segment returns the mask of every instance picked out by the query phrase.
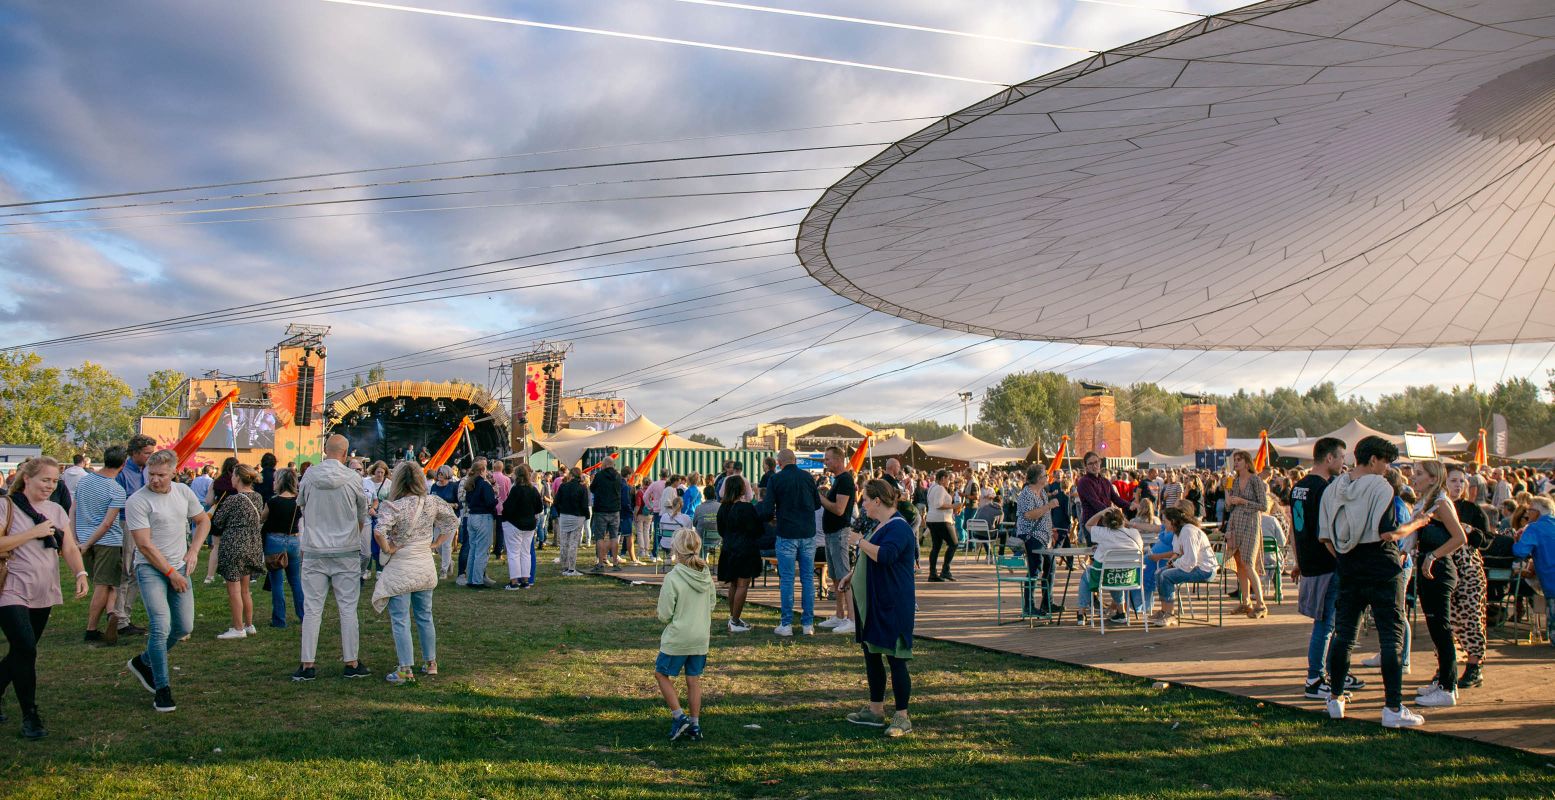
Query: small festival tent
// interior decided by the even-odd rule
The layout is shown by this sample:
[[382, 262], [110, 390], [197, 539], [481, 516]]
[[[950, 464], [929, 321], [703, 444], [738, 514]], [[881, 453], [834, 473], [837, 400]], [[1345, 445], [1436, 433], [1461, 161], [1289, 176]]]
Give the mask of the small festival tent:
[[1002, 464], [1026, 461], [1030, 448], [1007, 448], [984, 441], [961, 430], [948, 436], [940, 439], [916, 442], [922, 451], [932, 458], [956, 462], [983, 462], [993, 464]]
[[1135, 459], [1143, 466], [1189, 467], [1196, 465], [1196, 457], [1191, 455], [1183, 456], [1173, 456], [1160, 453], [1151, 448], [1147, 448], [1146, 450], [1136, 455]]
[[[588, 436], [549, 439], [541, 443], [556, 459], [558, 463], [568, 466], [577, 466], [585, 451], [596, 448], [644, 448], [651, 447], [658, 442], [662, 427], [642, 415], [624, 425]], [[672, 433], [665, 441], [664, 447], [668, 449], [718, 449], [711, 446], [695, 442]]]
[[1551, 461], [1555, 461], [1555, 442], [1551, 442], [1545, 446], [1513, 456], [1512, 455], [1511, 460], [1518, 461], [1531, 461], [1536, 462]]

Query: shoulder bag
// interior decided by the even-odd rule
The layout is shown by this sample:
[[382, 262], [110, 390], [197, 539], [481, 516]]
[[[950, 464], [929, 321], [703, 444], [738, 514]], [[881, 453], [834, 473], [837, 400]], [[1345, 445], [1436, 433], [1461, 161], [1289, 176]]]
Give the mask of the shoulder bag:
[[[5, 501], [5, 511], [4, 516], [0, 518], [0, 534], [9, 534], [12, 512], [12, 501], [6, 496]], [[0, 555], [0, 591], [3, 591], [8, 575], [8, 564], [14, 549]]]
[[[284, 550], [278, 553], [265, 555], [266, 568], [271, 571], [282, 570], [286, 569], [289, 565], [289, 554]], [[289, 524], [285, 535], [295, 535], [291, 533], [296, 524], [297, 510], [294, 497], [294, 510], [291, 523]]]

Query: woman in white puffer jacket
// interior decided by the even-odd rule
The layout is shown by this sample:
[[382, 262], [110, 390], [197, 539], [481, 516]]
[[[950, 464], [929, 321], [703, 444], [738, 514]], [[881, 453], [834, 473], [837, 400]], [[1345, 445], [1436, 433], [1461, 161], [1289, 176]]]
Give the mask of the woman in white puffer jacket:
[[375, 536], [386, 561], [375, 585], [372, 600], [373, 608], [380, 613], [388, 608], [398, 663], [398, 669], [386, 677], [389, 682], [399, 684], [415, 682], [410, 622], [413, 613], [420, 636], [424, 661], [423, 673], [437, 675], [435, 629], [432, 614], [432, 594], [439, 581], [434, 552], [456, 533], [458, 521], [451, 507], [439, 497], [429, 496], [425, 477], [418, 463], [406, 461], [397, 466], [390, 480], [389, 499], [380, 504]]

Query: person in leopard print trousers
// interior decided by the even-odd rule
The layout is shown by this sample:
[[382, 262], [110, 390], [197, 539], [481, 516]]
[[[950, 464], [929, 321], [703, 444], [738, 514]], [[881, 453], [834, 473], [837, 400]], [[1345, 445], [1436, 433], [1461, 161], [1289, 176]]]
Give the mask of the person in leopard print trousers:
[[1467, 474], [1461, 467], [1453, 467], [1448, 473], [1446, 483], [1448, 497], [1452, 500], [1468, 539], [1467, 544], [1450, 554], [1457, 574], [1457, 582], [1450, 600], [1449, 624], [1466, 657], [1467, 664], [1463, 675], [1457, 682], [1460, 689], [1482, 686], [1483, 680], [1482, 664], [1486, 648], [1486, 601], [1487, 583], [1484, 562], [1480, 551], [1489, 544], [1489, 526], [1487, 517], [1477, 504], [1467, 497], [1470, 484]]

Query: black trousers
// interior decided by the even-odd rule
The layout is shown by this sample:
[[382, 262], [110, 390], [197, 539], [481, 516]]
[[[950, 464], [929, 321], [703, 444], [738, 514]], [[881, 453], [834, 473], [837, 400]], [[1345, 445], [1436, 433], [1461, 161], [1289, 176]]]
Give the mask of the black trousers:
[[[949, 574], [950, 565], [958, 544], [952, 522], [928, 522], [931, 541], [930, 566], [930, 576]], [[943, 568], [937, 568], [938, 558], [942, 545], [946, 546]]]
[[1340, 576], [1335, 618], [1335, 629], [1328, 656], [1329, 686], [1342, 687], [1350, 670], [1350, 661], [1361, 619], [1368, 608], [1372, 611], [1380, 643], [1380, 655], [1386, 708], [1399, 709], [1402, 702], [1402, 671], [1401, 650], [1404, 626], [1403, 610], [1407, 575], [1401, 572], [1386, 579], [1347, 574]]
[[1437, 681], [1444, 689], [1451, 691], [1456, 688], [1457, 672], [1457, 654], [1455, 641], [1450, 622], [1451, 597], [1457, 584], [1455, 566], [1449, 558], [1435, 560], [1432, 566], [1433, 577], [1428, 578], [1422, 573], [1417, 573], [1416, 588], [1422, 613], [1425, 617], [1430, 637], [1437, 655], [1438, 669]]
[[1023, 584], [1022, 590], [1025, 611], [1028, 615], [1039, 611], [1050, 614], [1052, 605], [1052, 594], [1055, 572], [1055, 557], [1039, 555], [1035, 551], [1048, 548], [1049, 543], [1037, 538], [1031, 538], [1024, 541], [1028, 578], [1040, 578], [1041, 606], [1034, 605], [1033, 588], [1030, 583]]
[[8, 686], [14, 685], [19, 706], [24, 712], [36, 707], [36, 666], [37, 644], [43, 633], [49, 619], [51, 608], [30, 608], [18, 605], [0, 606], [0, 627], [10, 647], [5, 657], [0, 660], [0, 696]]
[[908, 709], [911, 692], [911, 682], [906, 660], [871, 652], [865, 644], [864, 649], [870, 702], [883, 702], [886, 682], [886, 665], [889, 664], [891, 682], [896, 711], [904, 711]]

